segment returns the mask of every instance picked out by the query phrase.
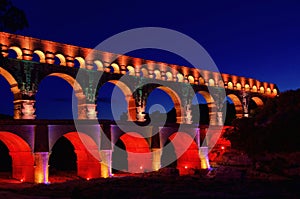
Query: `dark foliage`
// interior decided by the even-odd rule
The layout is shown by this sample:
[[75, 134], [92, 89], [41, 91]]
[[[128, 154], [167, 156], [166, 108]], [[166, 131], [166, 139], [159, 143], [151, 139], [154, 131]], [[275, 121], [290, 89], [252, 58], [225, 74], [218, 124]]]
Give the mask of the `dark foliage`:
[[300, 151], [300, 141], [299, 137], [300, 129], [300, 89], [296, 90], [292, 90], [281, 93], [279, 97], [268, 100], [262, 110], [253, 118], [248, 118], [236, 119], [233, 123], [234, 128], [227, 131], [223, 136], [232, 142], [232, 147], [246, 151], [250, 155], [254, 155], [263, 152], [289, 152]]

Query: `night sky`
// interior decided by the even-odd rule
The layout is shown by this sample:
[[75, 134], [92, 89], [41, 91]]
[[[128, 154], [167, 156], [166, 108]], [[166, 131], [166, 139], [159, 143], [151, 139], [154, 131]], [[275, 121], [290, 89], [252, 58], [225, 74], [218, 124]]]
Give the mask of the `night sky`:
[[[22, 1], [12, 0], [15, 5], [25, 11], [30, 27], [16, 33], [28, 36], [86, 47], [93, 48], [109, 37], [126, 30], [134, 28], [152, 26], [173, 29], [189, 36], [194, 39], [204, 47], [213, 59], [220, 71], [220, 72], [255, 78], [263, 82], [275, 82], [281, 91], [300, 88], [299, 76], [300, 72], [300, 2], [296, 0], [284, 1], [263, 1], [259, 0], [245, 1], [234, 0], [222, 1], [173, 1], [165, 0], [139, 1], [135, 0], [123, 1], [105, 1], [101, 0], [79, 1], [63, 1], [59, 0], [43, 1]], [[149, 49], [132, 52], [128, 55], [182, 65], [189, 65], [184, 60], [170, 53]]]

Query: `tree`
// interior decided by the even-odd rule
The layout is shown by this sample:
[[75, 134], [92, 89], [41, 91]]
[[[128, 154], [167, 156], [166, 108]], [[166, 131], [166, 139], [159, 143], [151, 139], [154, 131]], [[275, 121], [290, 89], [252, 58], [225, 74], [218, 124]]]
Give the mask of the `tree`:
[[27, 27], [28, 27], [28, 22], [24, 12], [12, 4], [11, 0], [0, 0], [0, 31], [5, 31], [13, 33], [19, 30], [21, 30]]

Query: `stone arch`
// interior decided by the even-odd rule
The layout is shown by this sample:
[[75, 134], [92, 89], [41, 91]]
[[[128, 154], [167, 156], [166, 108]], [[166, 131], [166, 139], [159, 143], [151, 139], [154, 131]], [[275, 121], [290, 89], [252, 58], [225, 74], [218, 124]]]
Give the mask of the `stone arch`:
[[135, 76], [135, 70], [133, 66], [127, 66], [128, 74], [129, 75]]
[[277, 89], [273, 89], [273, 94], [275, 97], [278, 93]]
[[78, 119], [85, 119], [86, 117], [86, 111], [84, 105], [86, 103], [86, 99], [80, 84], [72, 77], [70, 75], [62, 73], [52, 73], [47, 76], [53, 76], [58, 77], [64, 80], [70, 84], [70, 85], [73, 89], [74, 93], [77, 98], [78, 102]]
[[158, 70], [154, 70], [155, 78], [156, 79], [161, 80], [161, 72]]
[[245, 84], [245, 88], [244, 86], [245, 90], [246, 91], [250, 91], [250, 87], [249, 84]]
[[190, 84], [194, 84], [194, 77], [190, 75], [188, 77], [188, 81]]
[[147, 69], [145, 68], [143, 68], [139, 71], [141, 72], [141, 76], [147, 78], [149, 77], [149, 73]]
[[176, 111], [176, 122], [178, 123], [182, 123], [182, 117], [181, 102], [180, 98], [176, 92], [172, 89], [168, 87], [163, 86], [159, 86], [155, 88], [158, 89], [159, 89], [163, 91], [169, 95], [174, 104], [174, 107]]
[[69, 132], [63, 135], [63, 137], [67, 138], [71, 143], [73, 145], [75, 154], [76, 154], [77, 160], [76, 165], [77, 163], [77, 175], [81, 177], [86, 179], [97, 178], [101, 176], [100, 154], [99, 153], [98, 147], [95, 141], [88, 135], [84, 133], [76, 132]]
[[23, 54], [21, 49], [19, 47], [15, 46], [11, 46], [10, 48], [9, 46], [9, 50], [13, 50], [17, 55], [16, 59], [23, 59], [22, 54]]
[[126, 151], [128, 155], [127, 157], [128, 163], [128, 172], [133, 173], [140, 173], [146, 171], [151, 171], [152, 169], [151, 153], [149, 144], [143, 136], [135, 132], [128, 132], [124, 134], [119, 138], [123, 143], [124, 143]]
[[111, 80], [107, 81], [109, 82], [120, 88], [120, 89], [123, 93], [125, 97], [128, 107], [128, 120], [131, 121], [135, 121], [136, 119], [136, 106], [135, 99], [133, 97], [132, 91], [130, 89], [124, 82], [117, 80]]
[[178, 73], [177, 76], [178, 81], [176, 82], [184, 82], [184, 76], [180, 73]]
[[210, 86], [215, 86], [215, 81], [213, 79], [209, 79], [208, 84]]
[[[114, 71], [112, 72], [115, 73], [120, 74], [120, 68], [118, 64], [114, 63], [112, 63], [111, 66], [112, 67]], [[111, 71], [110, 70], [110, 72], [111, 72]]]
[[0, 67], [0, 75], [2, 75], [6, 80], [9, 84], [11, 88], [11, 91], [14, 95], [16, 99], [16, 96], [20, 93], [20, 89], [18, 88], [18, 84], [14, 77], [6, 70], [4, 68]]
[[265, 91], [265, 89], [262, 85], [259, 90], [259, 92], [263, 94]]
[[60, 54], [57, 54], [54, 56], [58, 58], [60, 62], [59, 65], [64, 66], [66, 66], [66, 57], [65, 59], [64, 55]]
[[257, 92], [257, 86], [254, 85], [252, 88], [252, 92]]
[[39, 62], [41, 63], [45, 63], [46, 62], [46, 58], [44, 52], [43, 52], [40, 50], [35, 50], [34, 49], [33, 54], [36, 54], [39, 58], [40, 59]]
[[237, 96], [233, 94], [230, 94], [226, 96], [229, 97], [233, 103], [235, 107], [236, 115], [237, 118], [241, 118], [243, 115], [243, 109], [242, 104], [240, 100]]
[[173, 81], [173, 76], [171, 72], [166, 72], [166, 80], [169, 81]]
[[97, 69], [97, 71], [104, 71], [103, 63], [99, 60], [95, 60], [94, 63], [96, 65]]
[[180, 175], [184, 175], [189, 174], [189, 170], [192, 169], [201, 169], [201, 163], [199, 153], [198, 146], [193, 138], [188, 134], [184, 132], [174, 132], [169, 138], [175, 149], [175, 153], [177, 157], [177, 168], [179, 171]]
[[208, 107], [209, 113], [209, 118], [211, 123], [212, 121], [212, 125], [215, 120], [216, 120], [216, 116], [217, 108], [215, 104], [215, 100], [214, 99], [209, 92], [205, 91], [199, 91], [198, 93], [202, 95], [206, 101]]
[[270, 95], [271, 93], [271, 89], [268, 87], [266, 91], [266, 94]]
[[241, 84], [239, 83], [237, 83], [236, 86], [236, 90], [241, 90], [242, 88]]
[[79, 68], [86, 68], [85, 64], [85, 60], [81, 57], [76, 57], [75, 56], [74, 61], [77, 60], [79, 63]]
[[228, 82], [227, 87], [229, 89], [233, 89], [233, 83], [232, 82]]
[[264, 102], [260, 99], [262, 98], [256, 97], [252, 97], [251, 99], [253, 100], [258, 107], [262, 107], [264, 104]]
[[0, 131], [0, 141], [2, 141], [7, 147], [9, 151], [9, 155], [11, 156], [12, 160], [12, 177], [19, 180], [23, 182], [34, 182], [34, 159], [33, 155], [32, 150], [27, 142], [23, 139], [17, 135], [9, 132]]

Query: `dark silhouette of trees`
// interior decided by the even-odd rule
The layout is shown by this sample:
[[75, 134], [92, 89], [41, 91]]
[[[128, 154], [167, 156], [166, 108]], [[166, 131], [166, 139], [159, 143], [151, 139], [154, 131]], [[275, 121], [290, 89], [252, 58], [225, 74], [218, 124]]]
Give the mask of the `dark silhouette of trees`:
[[28, 22], [24, 12], [12, 4], [11, 0], [0, 0], [0, 31], [5, 31], [13, 33], [19, 30], [21, 30], [27, 27], [28, 27]]
[[234, 120], [233, 124], [234, 128], [227, 131], [224, 135], [225, 138], [231, 141], [232, 147], [246, 151], [250, 155], [254, 155], [261, 152], [287, 152], [300, 151], [300, 141], [299, 137], [300, 129], [300, 89], [296, 90], [292, 90], [281, 93], [279, 97], [268, 100], [260, 112], [253, 118], [243, 118]]

